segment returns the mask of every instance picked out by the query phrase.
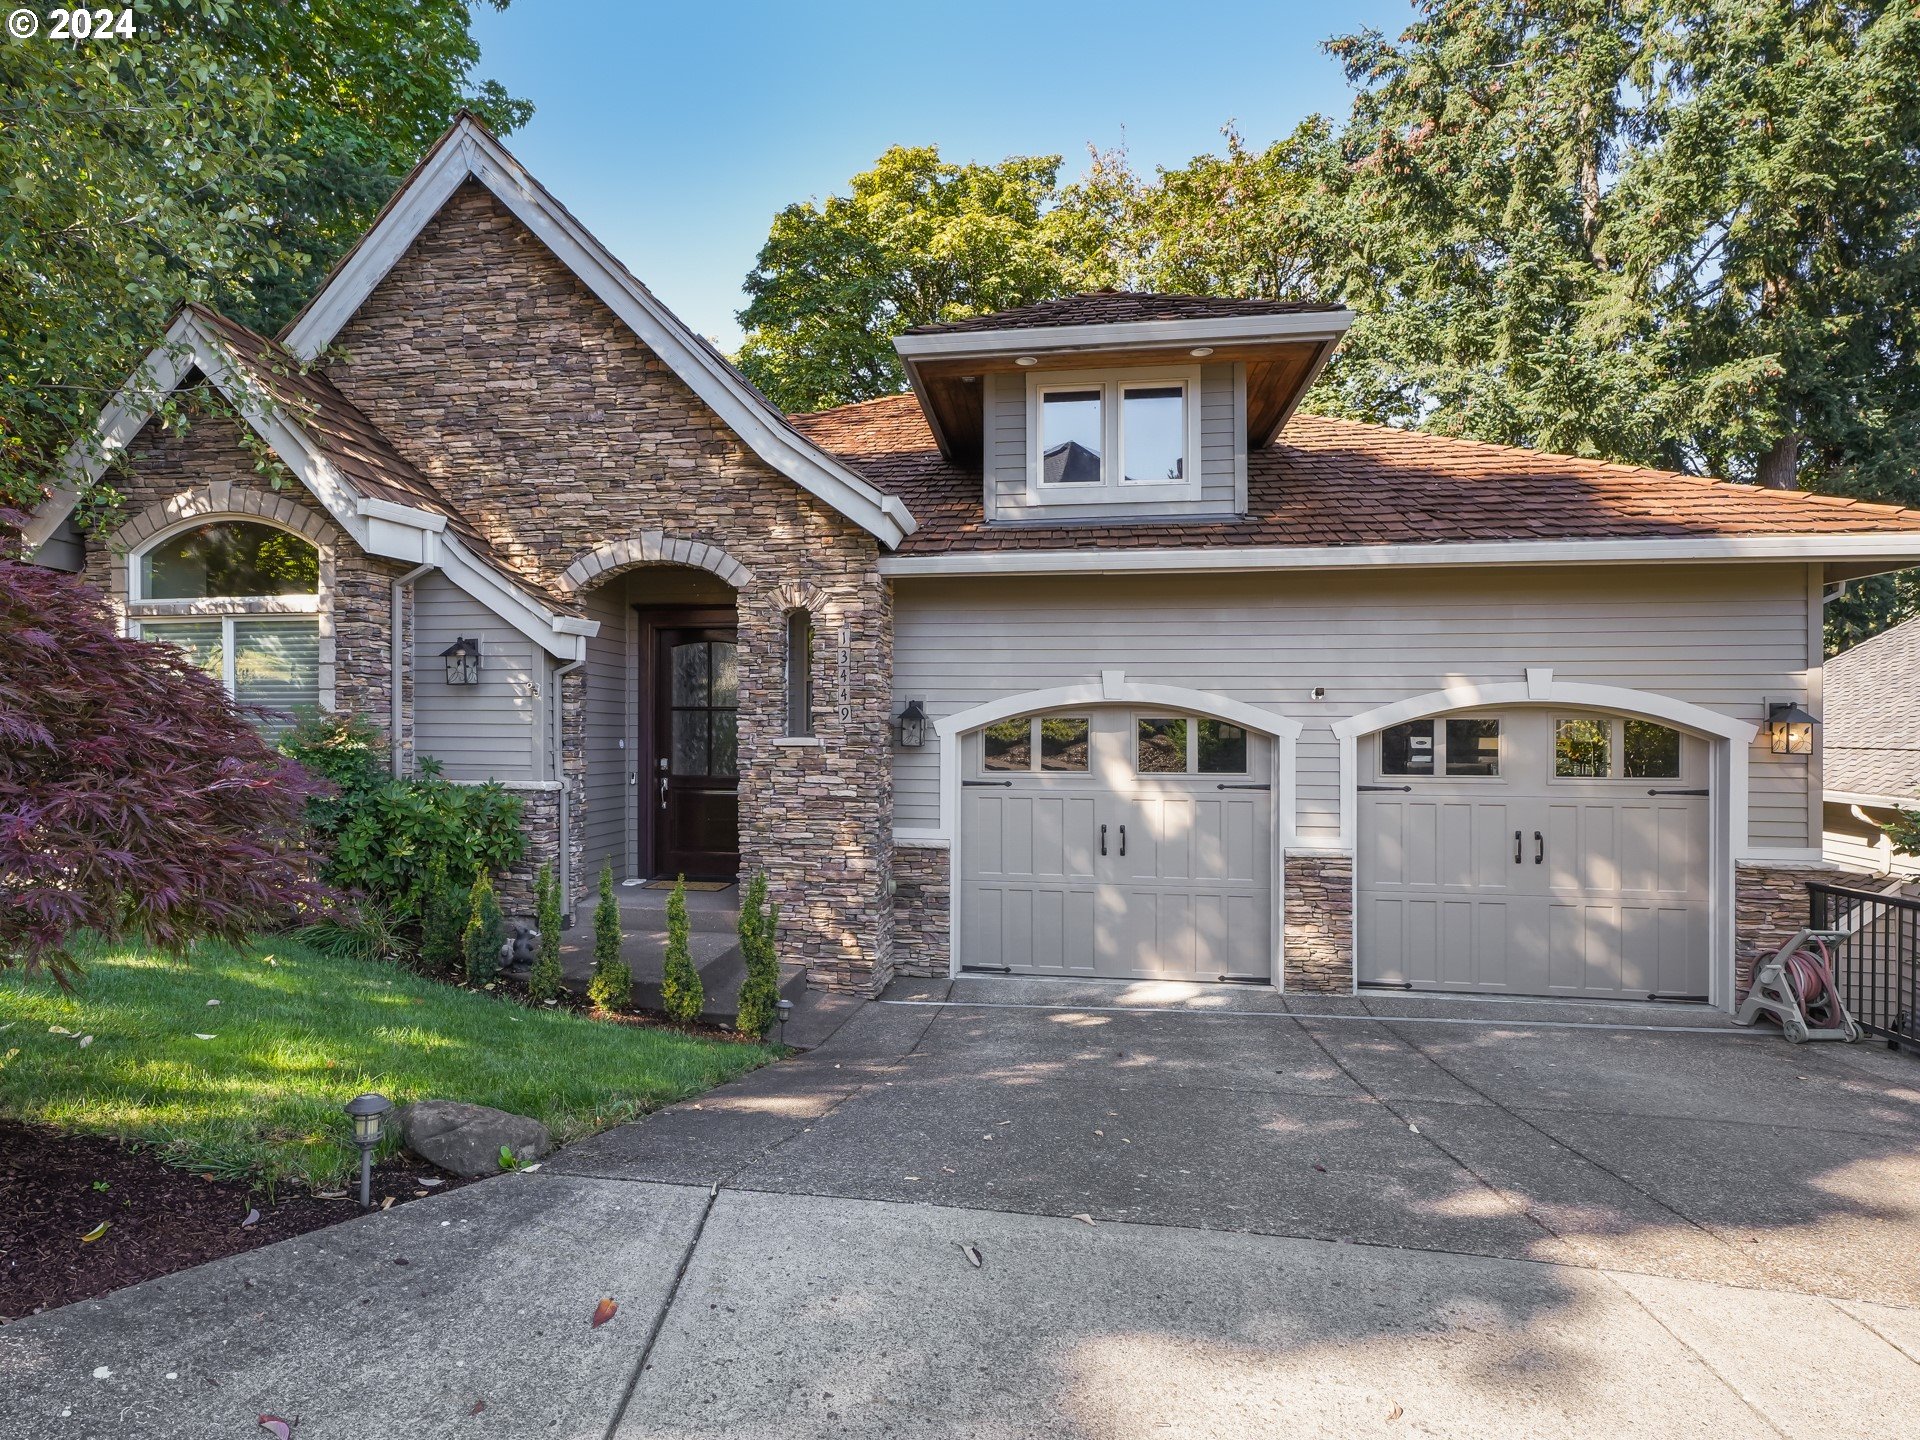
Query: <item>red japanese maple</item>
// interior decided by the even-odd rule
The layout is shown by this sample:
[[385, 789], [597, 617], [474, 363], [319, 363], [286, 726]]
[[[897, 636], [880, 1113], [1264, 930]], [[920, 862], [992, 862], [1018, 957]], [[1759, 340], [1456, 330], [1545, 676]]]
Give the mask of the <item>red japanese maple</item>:
[[303, 807], [318, 783], [294, 762], [273, 751], [217, 684], [172, 649], [120, 636], [98, 594], [70, 576], [0, 557], [0, 967], [48, 965], [58, 977], [72, 964], [67, 942], [78, 931], [138, 937], [172, 950], [205, 936], [236, 940], [319, 902], [315, 861], [303, 834]]

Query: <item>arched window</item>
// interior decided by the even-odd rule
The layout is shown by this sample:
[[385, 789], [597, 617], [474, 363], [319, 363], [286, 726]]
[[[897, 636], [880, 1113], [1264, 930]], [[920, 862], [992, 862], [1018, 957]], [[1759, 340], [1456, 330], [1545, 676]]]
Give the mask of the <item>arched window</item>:
[[319, 703], [319, 552], [312, 543], [284, 529], [252, 521], [213, 521], [163, 537], [133, 558], [128, 575], [137, 636], [172, 644], [225, 686], [237, 703], [274, 711], [261, 724], [271, 736], [285, 729], [295, 711]]
[[811, 613], [803, 608], [789, 610], [786, 617], [786, 736], [791, 737], [810, 737], [814, 733], [812, 709], [812, 667], [813, 625]]

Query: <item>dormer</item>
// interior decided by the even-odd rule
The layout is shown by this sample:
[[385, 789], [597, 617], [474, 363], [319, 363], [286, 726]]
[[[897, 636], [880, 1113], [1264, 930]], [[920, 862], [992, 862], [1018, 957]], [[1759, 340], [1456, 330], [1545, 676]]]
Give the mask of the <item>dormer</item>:
[[910, 329], [894, 341], [940, 449], [952, 461], [981, 467], [987, 520], [999, 522], [1238, 516], [1247, 508], [1247, 453], [1272, 443], [1352, 321], [1352, 312], [1338, 306], [1108, 291], [1067, 297], [992, 315]]

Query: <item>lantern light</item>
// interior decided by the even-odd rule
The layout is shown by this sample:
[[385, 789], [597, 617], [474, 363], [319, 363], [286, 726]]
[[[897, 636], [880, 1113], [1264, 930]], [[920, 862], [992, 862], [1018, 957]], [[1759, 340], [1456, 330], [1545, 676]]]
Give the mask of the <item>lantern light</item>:
[[1767, 707], [1767, 723], [1772, 752], [1778, 754], [1811, 754], [1813, 749], [1813, 731], [1818, 722], [1814, 716], [1795, 702], [1770, 702]]
[[470, 638], [457, 638], [453, 644], [441, 652], [446, 668], [446, 683], [453, 685], [473, 685], [479, 683], [480, 661], [480, 641], [478, 637]]
[[895, 719], [898, 742], [903, 748], [914, 749], [921, 748], [925, 742], [928, 719], [920, 699], [909, 700], [903, 712]]
[[376, 1093], [363, 1093], [348, 1102], [344, 1108], [352, 1122], [354, 1143], [360, 1148], [360, 1200], [363, 1208], [370, 1208], [370, 1169], [372, 1152], [382, 1138], [385, 1116], [392, 1110], [392, 1102], [386, 1097]]

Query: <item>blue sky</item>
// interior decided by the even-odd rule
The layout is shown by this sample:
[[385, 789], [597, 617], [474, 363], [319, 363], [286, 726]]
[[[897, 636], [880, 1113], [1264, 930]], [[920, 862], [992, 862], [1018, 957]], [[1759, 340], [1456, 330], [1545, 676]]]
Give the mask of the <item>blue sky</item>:
[[[690, 325], [733, 349], [741, 284], [778, 208], [793, 201], [837, 192], [891, 143], [937, 144], [946, 159], [995, 161], [1009, 154], [1062, 153], [1076, 175], [1088, 146], [1126, 145], [1142, 170], [1220, 148], [1219, 128], [1231, 119], [1253, 143], [1279, 137], [1314, 110], [1344, 115], [1351, 94], [1335, 62], [1318, 48], [1325, 37], [1370, 25], [1397, 34], [1412, 13], [1407, 0], [1321, 5], [1220, 0], [1203, 8], [1113, 0], [1098, 6], [989, 0], [969, 5], [660, 3], [654, 0], [516, 0], [504, 14], [475, 6], [482, 74], [535, 103], [536, 117], [507, 143], [559, 198]], [[1204, 31], [1187, 17], [1205, 13]]]

